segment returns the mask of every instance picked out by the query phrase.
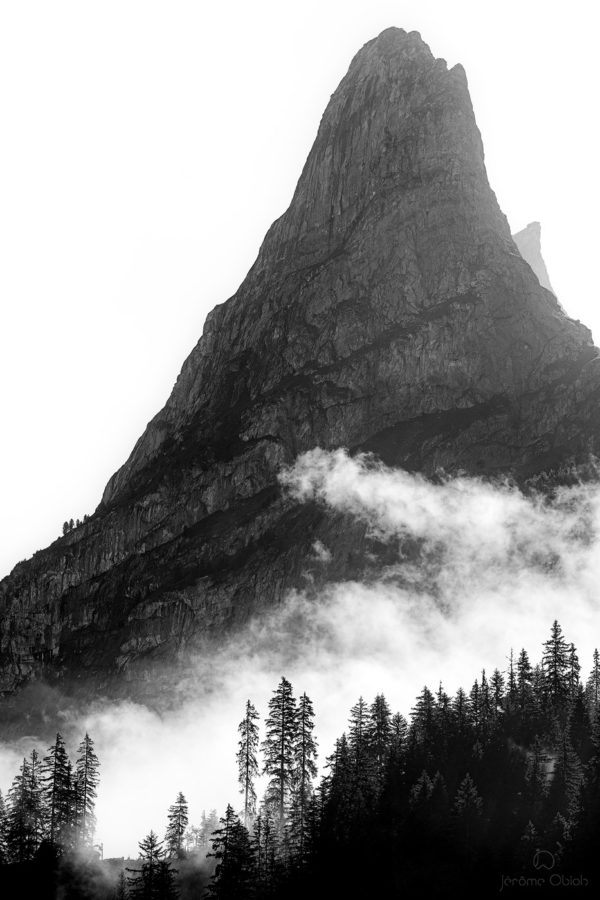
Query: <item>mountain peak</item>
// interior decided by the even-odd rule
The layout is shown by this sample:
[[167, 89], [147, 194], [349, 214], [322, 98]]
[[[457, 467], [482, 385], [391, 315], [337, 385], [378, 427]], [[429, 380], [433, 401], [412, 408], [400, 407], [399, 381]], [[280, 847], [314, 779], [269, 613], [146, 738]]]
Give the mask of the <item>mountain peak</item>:
[[535, 221], [528, 224], [524, 229], [513, 235], [513, 238], [522, 256], [532, 269], [543, 287], [555, 294], [555, 292], [551, 284], [547, 268], [542, 254], [541, 241], [541, 226], [540, 222]]
[[463, 70], [435, 59], [417, 33], [389, 28], [358, 52], [327, 106], [288, 210], [269, 228], [256, 261], [235, 295], [211, 311], [199, 342], [185, 362], [167, 404], [149, 424], [128, 459], [109, 481], [95, 516], [12, 573], [0, 586], [3, 689], [49, 669], [75, 673], [84, 661], [89, 672], [101, 674], [151, 666], [156, 654], [169, 658], [246, 619], [259, 608], [279, 603], [290, 588], [302, 587], [315, 541], [339, 549], [327, 571], [336, 578], [360, 577], [365, 537], [360, 524], [341, 523], [315, 507], [296, 508], [279, 487], [278, 472], [313, 447], [373, 452], [389, 464], [427, 473], [462, 470], [480, 475], [509, 472], [521, 479], [586, 458], [600, 446], [600, 369], [589, 331], [567, 317], [518, 252], [486, 175], [482, 145]]

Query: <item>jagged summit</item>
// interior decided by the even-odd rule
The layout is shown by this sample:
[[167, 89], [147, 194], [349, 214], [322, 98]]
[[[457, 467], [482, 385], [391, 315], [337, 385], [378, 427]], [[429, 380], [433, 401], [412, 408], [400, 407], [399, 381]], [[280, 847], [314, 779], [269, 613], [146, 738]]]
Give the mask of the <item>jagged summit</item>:
[[541, 243], [541, 224], [538, 222], [531, 222], [524, 229], [513, 235], [513, 238], [522, 256], [531, 267], [536, 275], [541, 285], [555, 294], [555, 292], [551, 284], [546, 265], [542, 254]]
[[597, 449], [600, 433], [600, 368], [589, 330], [568, 318], [519, 253], [487, 178], [482, 145], [462, 68], [435, 59], [417, 33], [389, 28], [359, 51], [327, 106], [288, 210], [270, 227], [256, 260], [238, 292], [208, 315], [203, 335], [184, 364], [168, 402], [148, 426], [126, 463], [111, 479], [93, 518], [17, 569], [0, 584], [2, 684], [7, 691], [36, 674], [54, 672], [98, 677], [152, 666], [229, 629], [262, 607], [279, 602], [289, 588], [306, 584], [302, 576], [316, 539], [327, 545], [333, 557], [319, 578], [359, 577], [365, 564], [363, 525], [334, 520], [320, 508], [295, 506], [279, 489], [276, 473], [303, 451], [316, 446], [374, 451], [391, 464], [431, 473], [440, 467], [482, 474], [511, 471], [518, 479], [586, 457]]

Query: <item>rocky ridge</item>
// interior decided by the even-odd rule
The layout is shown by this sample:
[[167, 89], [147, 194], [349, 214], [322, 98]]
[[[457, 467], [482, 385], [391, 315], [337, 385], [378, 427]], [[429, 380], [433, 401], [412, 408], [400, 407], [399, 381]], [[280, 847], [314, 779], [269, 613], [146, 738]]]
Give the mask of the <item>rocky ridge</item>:
[[313, 446], [373, 451], [388, 463], [430, 473], [439, 468], [485, 474], [509, 471], [522, 480], [550, 468], [585, 459], [598, 448], [600, 369], [588, 328], [568, 318], [519, 253], [487, 178], [482, 145], [463, 69], [435, 58], [417, 33], [390, 28], [362, 48], [329, 102], [288, 210], [269, 229], [253, 267], [235, 295], [208, 315], [201, 339], [184, 364], [168, 403], [147, 427], [124, 466], [112, 477], [92, 518], [17, 568], [0, 583], [0, 686], [5, 692], [34, 677], [140, 678], [160, 659], [175, 659], [225, 633], [261, 609], [277, 604], [314, 564], [313, 542], [320, 540], [331, 550], [331, 562], [314, 570], [317, 582], [356, 574], [365, 567], [365, 529], [314, 506], [293, 505], [278, 486], [277, 472]]

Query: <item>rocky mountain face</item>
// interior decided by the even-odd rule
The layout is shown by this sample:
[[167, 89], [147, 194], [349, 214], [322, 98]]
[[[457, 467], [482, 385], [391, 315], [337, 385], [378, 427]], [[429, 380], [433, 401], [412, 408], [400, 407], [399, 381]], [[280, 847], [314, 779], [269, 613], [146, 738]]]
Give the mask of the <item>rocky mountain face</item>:
[[586, 457], [597, 448], [600, 434], [600, 365], [587, 328], [568, 318], [519, 253], [486, 176], [483, 151], [463, 69], [435, 59], [418, 34], [391, 28], [361, 48], [328, 105], [289, 208], [269, 229], [256, 261], [237, 293], [209, 314], [199, 342], [184, 364], [168, 403], [150, 423], [121, 469], [111, 479], [91, 520], [20, 565], [0, 585], [1, 687], [5, 692], [36, 676], [139, 677], [160, 659], [173, 659], [228, 631], [260, 609], [278, 603], [310, 567], [315, 539], [327, 545], [333, 557], [320, 578], [345, 578], [364, 567], [365, 530], [316, 506], [294, 504], [278, 486], [277, 471], [312, 446], [374, 451], [387, 463], [431, 473], [438, 467], [482, 474], [510, 471], [519, 479]]
[[531, 267], [538, 279], [541, 286], [554, 293], [549, 277], [546, 265], [542, 255], [541, 244], [541, 226], [539, 222], [532, 222], [526, 226], [526, 228], [513, 235], [513, 239], [522, 256]]

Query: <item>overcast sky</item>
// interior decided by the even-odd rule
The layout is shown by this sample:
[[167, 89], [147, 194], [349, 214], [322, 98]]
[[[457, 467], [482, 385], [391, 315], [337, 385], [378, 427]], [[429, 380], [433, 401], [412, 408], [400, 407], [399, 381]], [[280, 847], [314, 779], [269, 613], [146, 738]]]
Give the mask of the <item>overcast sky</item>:
[[185, 357], [199, 338], [206, 313], [234, 292], [254, 259], [267, 226], [287, 207], [326, 103], [360, 46], [389, 25], [419, 30], [436, 55], [465, 66], [484, 143], [489, 177], [514, 231], [540, 219], [544, 253], [553, 285], [569, 314], [586, 322], [600, 336], [595, 269], [598, 193], [596, 5], [591, 2], [426, 2], [307, 0], [301, 4], [257, 2], [118, 2], [5, 0], [0, 7], [0, 291], [1, 443], [0, 498], [3, 514], [0, 574], [59, 535], [63, 520], [92, 512], [110, 475], [125, 459], [146, 423], [165, 401]]

